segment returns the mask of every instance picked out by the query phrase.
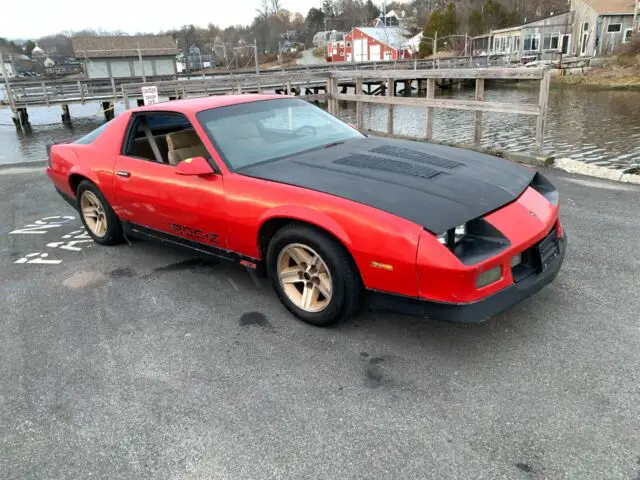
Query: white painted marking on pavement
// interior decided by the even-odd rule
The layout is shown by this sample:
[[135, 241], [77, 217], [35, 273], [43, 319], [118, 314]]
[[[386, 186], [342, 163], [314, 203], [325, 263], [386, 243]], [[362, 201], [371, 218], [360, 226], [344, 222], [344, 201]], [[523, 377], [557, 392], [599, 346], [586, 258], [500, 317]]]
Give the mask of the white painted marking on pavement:
[[21, 264], [25, 263], [30, 264], [54, 264], [56, 265], [62, 263], [62, 260], [51, 260], [47, 259], [48, 255], [47, 253], [42, 253], [36, 252], [38, 253], [33, 253], [29, 254], [22, 258], [21, 258], [14, 262], [16, 264]]
[[11, 234], [45, 234], [48, 230], [61, 227], [64, 224], [76, 218], [73, 216], [51, 216], [40, 219], [33, 222], [20, 229], [8, 233]]

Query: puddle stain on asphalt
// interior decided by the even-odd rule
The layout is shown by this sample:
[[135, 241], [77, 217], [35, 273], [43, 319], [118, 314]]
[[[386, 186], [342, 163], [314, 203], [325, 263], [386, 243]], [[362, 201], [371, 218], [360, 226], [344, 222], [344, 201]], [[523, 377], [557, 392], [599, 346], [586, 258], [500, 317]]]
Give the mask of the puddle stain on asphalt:
[[253, 327], [253, 326], [267, 329], [271, 329], [273, 328], [271, 324], [265, 315], [259, 312], [247, 312], [240, 317], [239, 322], [240, 326], [245, 327]]
[[108, 282], [108, 278], [103, 273], [95, 271], [80, 271], [65, 279], [62, 283], [65, 287], [76, 290], [79, 289], [95, 287], [102, 285]]
[[129, 268], [121, 268], [119, 269], [115, 269], [110, 272], [110, 276], [114, 278], [128, 278], [132, 277], [136, 275], [136, 273], [133, 269]]
[[371, 389], [377, 389], [389, 381], [386, 379], [381, 364], [385, 361], [384, 357], [373, 357], [369, 358], [369, 354], [365, 351], [360, 353], [361, 358], [365, 363], [364, 385]]
[[219, 261], [214, 259], [192, 258], [164, 266], [160, 267], [154, 268], [152, 273], [158, 273], [178, 271], [191, 270], [196, 270], [199, 268], [213, 267], [219, 265]]
[[529, 473], [533, 471], [533, 469], [531, 465], [526, 463], [517, 463], [515, 466], [521, 471]]

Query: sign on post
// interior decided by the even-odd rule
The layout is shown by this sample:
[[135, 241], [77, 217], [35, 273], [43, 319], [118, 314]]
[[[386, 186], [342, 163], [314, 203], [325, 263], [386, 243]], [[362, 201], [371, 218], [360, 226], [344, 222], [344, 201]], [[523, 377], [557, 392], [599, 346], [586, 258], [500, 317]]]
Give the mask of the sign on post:
[[158, 90], [156, 86], [145, 86], [141, 88], [143, 97], [144, 105], [150, 105], [155, 104], [159, 102], [158, 97]]

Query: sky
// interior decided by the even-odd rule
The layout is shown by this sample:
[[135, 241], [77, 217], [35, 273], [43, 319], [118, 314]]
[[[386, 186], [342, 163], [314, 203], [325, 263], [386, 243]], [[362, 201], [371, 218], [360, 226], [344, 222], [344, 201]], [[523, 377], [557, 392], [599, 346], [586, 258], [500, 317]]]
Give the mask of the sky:
[[[58, 0], [54, 2], [47, 0], [31, 0], [26, 3], [7, 0], [2, 2], [3, 6], [0, 16], [0, 37], [12, 39], [23, 39], [36, 38], [64, 31], [86, 29], [121, 30], [132, 34], [138, 32], [154, 32], [176, 28], [186, 24], [205, 26], [212, 23], [222, 27], [239, 24], [247, 25], [251, 23], [256, 14], [256, 10], [261, 4], [260, 0], [188, 0], [184, 2], [154, 2], [135, 0]], [[294, 12], [299, 12], [305, 15], [311, 7], [320, 7], [323, 0], [281, 0], [282, 7]], [[162, 3], [171, 7], [165, 9], [161, 8]]]

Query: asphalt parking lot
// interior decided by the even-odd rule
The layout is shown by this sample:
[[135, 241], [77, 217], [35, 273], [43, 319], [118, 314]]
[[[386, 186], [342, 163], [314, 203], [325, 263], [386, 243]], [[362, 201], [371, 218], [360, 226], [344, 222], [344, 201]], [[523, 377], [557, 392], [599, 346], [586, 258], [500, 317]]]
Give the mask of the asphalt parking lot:
[[85, 241], [77, 214], [56, 195], [42, 171], [0, 170], [0, 231], [2, 304], [0, 326], [0, 478], [5, 479], [166, 479], [504, 479], [640, 479], [640, 188], [551, 172], [547, 173], [562, 192], [563, 221], [569, 236], [569, 251], [563, 271], [553, 285], [501, 316], [476, 326], [439, 323], [405, 316], [366, 312], [335, 329], [318, 329], [296, 321], [285, 310], [265, 282], [236, 267], [204, 260], [141, 240], [108, 249]]

